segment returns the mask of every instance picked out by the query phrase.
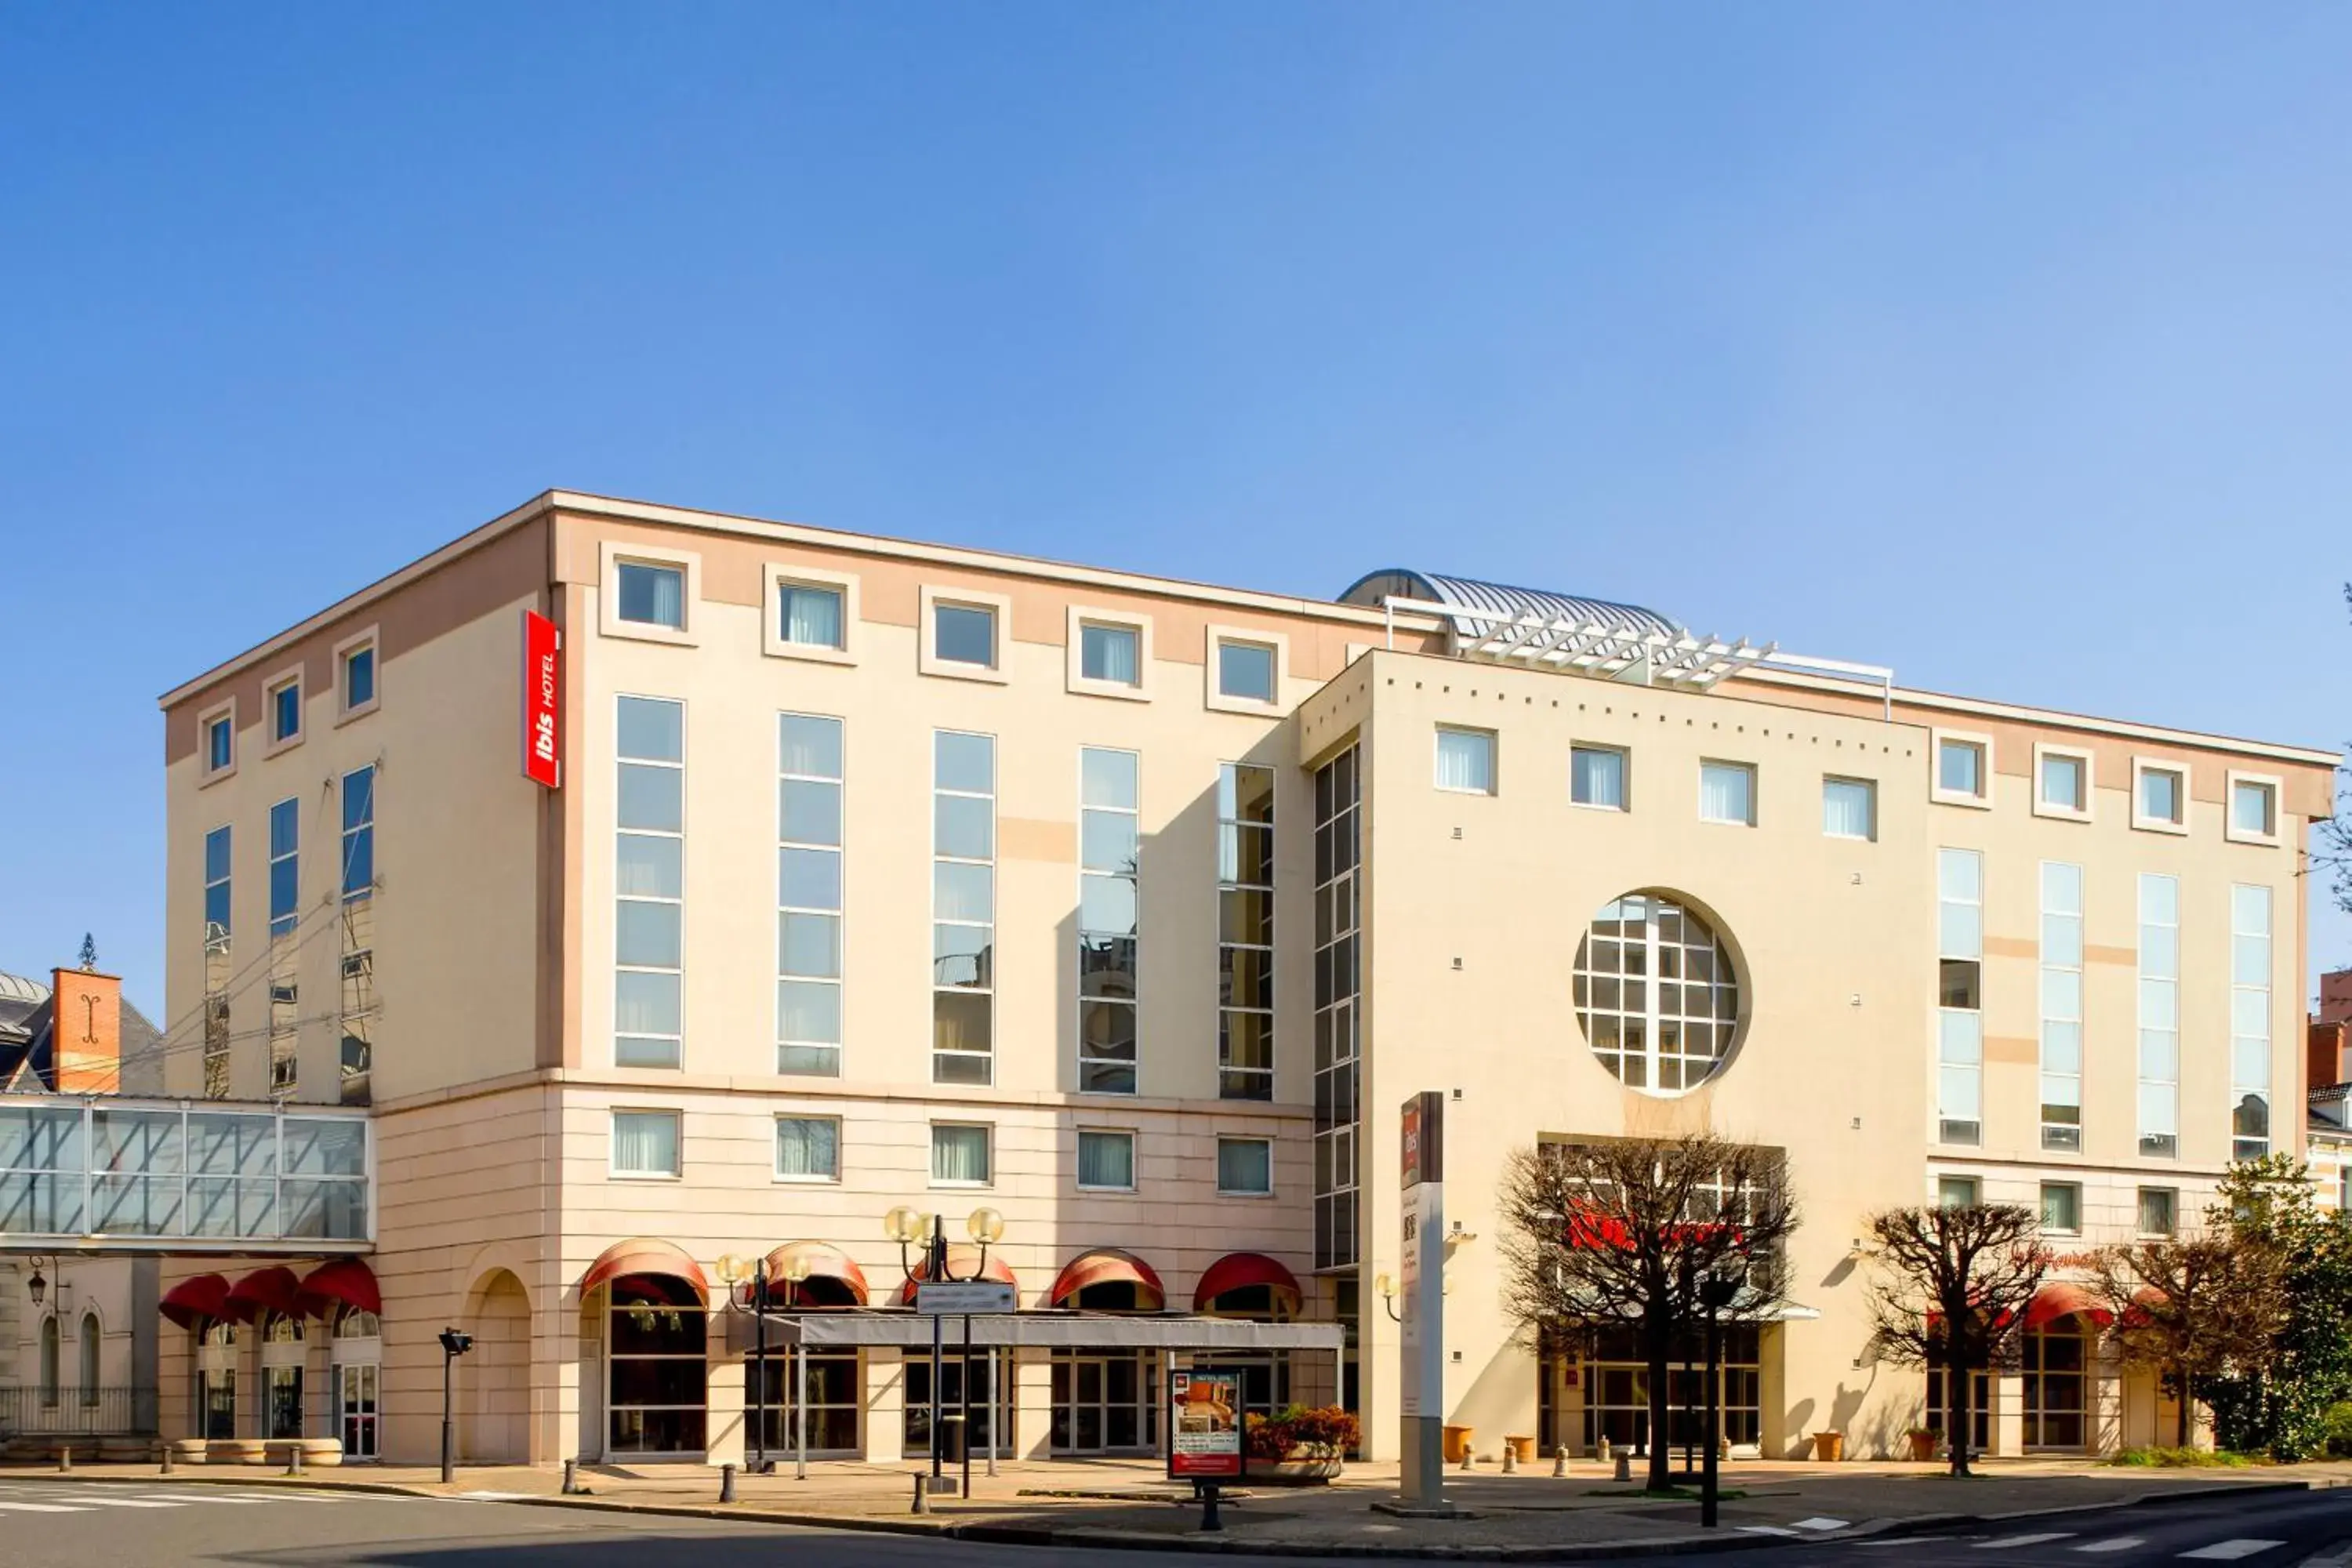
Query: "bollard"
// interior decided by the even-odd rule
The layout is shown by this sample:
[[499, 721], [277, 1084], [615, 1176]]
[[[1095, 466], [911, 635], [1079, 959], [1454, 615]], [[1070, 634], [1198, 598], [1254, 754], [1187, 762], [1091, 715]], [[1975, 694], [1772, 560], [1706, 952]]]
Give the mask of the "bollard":
[[576, 1472], [577, 1459], [566, 1459], [563, 1463], [563, 1476], [562, 1489], [562, 1495], [580, 1495], [581, 1489], [578, 1485]]
[[1554, 1467], [1552, 1474], [1555, 1479], [1563, 1479], [1569, 1477], [1569, 1450], [1564, 1443], [1556, 1447]]
[[299, 1478], [304, 1474], [304, 1455], [300, 1445], [298, 1441], [289, 1445], [289, 1462], [285, 1474], [290, 1478]]
[[160, 1444], [161, 1449], [160, 1474], [170, 1475], [174, 1474], [174, 1455], [173, 1446], [168, 1439]]
[[1613, 1479], [1618, 1481], [1624, 1482], [1632, 1480], [1632, 1455], [1630, 1451], [1620, 1449], [1615, 1456], [1615, 1466]]
[[915, 1514], [926, 1514], [929, 1511], [927, 1488], [928, 1477], [919, 1470], [914, 1476], [913, 1502], [911, 1511]]
[[1216, 1481], [1209, 1480], [1202, 1488], [1203, 1509], [1201, 1529], [1203, 1532], [1222, 1532], [1223, 1527], [1219, 1510], [1220, 1488]]
[[1501, 1474], [1515, 1474], [1517, 1470], [1516, 1449], [1507, 1440], [1501, 1457]]
[[1459, 1467], [1462, 1471], [1468, 1472], [1474, 1468], [1475, 1459], [1475, 1453], [1465, 1445], [1463, 1450]]
[[721, 1482], [719, 1500], [722, 1503], [733, 1503], [736, 1500], [736, 1478], [738, 1467], [733, 1463], [721, 1465]]
[[58, 1454], [58, 1474], [70, 1474], [72, 1470], [72, 1446], [69, 1440], [61, 1445]]

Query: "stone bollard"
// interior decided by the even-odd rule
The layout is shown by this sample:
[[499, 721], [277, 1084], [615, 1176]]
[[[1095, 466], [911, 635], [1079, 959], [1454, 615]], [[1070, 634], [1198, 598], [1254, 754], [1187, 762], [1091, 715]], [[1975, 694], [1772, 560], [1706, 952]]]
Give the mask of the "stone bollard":
[[304, 1475], [304, 1453], [299, 1440], [289, 1443], [288, 1464], [285, 1473], [289, 1478], [298, 1478]]
[[929, 1477], [919, 1470], [914, 1477], [913, 1501], [911, 1510], [914, 1514], [927, 1514], [929, 1510], [927, 1486]]
[[1503, 1474], [1515, 1474], [1517, 1470], [1516, 1449], [1507, 1440], [1503, 1449], [1500, 1468]]
[[577, 1480], [577, 1459], [565, 1459], [563, 1463], [563, 1472], [561, 1495], [581, 1495], [582, 1491]]
[[1465, 1445], [1463, 1451], [1459, 1468], [1464, 1472], [1473, 1471], [1475, 1465], [1475, 1452]]
[[722, 1503], [733, 1503], [736, 1500], [736, 1479], [738, 1468], [734, 1463], [721, 1465], [721, 1482], [719, 1500]]
[[1632, 1455], [1630, 1451], [1621, 1449], [1615, 1455], [1615, 1466], [1613, 1479], [1618, 1481], [1628, 1482], [1632, 1480]]
[[1569, 1451], [1565, 1443], [1556, 1447], [1555, 1462], [1552, 1474], [1555, 1479], [1566, 1479], [1569, 1475]]
[[161, 1443], [160, 1473], [163, 1475], [171, 1475], [174, 1473], [174, 1452], [170, 1440], [165, 1440]]
[[61, 1445], [58, 1453], [58, 1471], [61, 1474], [70, 1474], [72, 1470], [72, 1445], [69, 1439]]

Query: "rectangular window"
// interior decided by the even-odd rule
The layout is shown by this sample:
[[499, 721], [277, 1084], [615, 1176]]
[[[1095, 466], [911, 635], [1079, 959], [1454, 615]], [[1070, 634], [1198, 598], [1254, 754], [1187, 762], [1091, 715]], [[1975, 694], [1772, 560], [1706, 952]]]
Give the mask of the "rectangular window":
[[611, 1171], [614, 1175], [676, 1177], [680, 1172], [679, 1115], [673, 1111], [615, 1110], [612, 1113]]
[[776, 1121], [776, 1177], [785, 1180], [833, 1182], [840, 1180], [840, 1121], [832, 1118], [779, 1117]]
[[2076, 1235], [2081, 1230], [2081, 1188], [2079, 1184], [2068, 1183], [2042, 1183], [2040, 1187], [2041, 1227], [2046, 1231]]
[[2143, 764], [2137, 771], [2138, 795], [2136, 803], [2139, 818], [2145, 824], [2165, 826], [2179, 826], [2185, 822], [2186, 780], [2179, 769]]
[[1077, 1133], [1077, 1186], [1083, 1190], [1131, 1192], [1135, 1187], [1135, 1141], [1133, 1132], [1083, 1130]]
[[1945, 848], [1938, 851], [1938, 906], [1939, 995], [1937, 1059], [1937, 1138], [1940, 1142], [1974, 1145], [1981, 1142], [1982, 1059], [1982, 856], [1974, 850]]
[[2080, 815], [2088, 811], [2088, 760], [2077, 754], [2043, 751], [2039, 761], [2039, 802], [2043, 807], [2070, 814]]
[[1751, 764], [1712, 761], [1701, 763], [1699, 815], [1703, 821], [1748, 826], [1755, 825], [1755, 769]]
[[233, 847], [232, 827], [226, 826], [208, 831], [204, 839], [203, 885], [203, 964], [204, 984], [202, 1055], [203, 1091], [206, 1099], [225, 1099], [230, 1091], [229, 1064], [230, 1046], [228, 985], [230, 981]]
[[299, 799], [291, 798], [272, 805], [268, 816], [269, 857], [268, 860], [269, 933], [274, 940], [292, 934], [299, 921]]
[[357, 712], [373, 705], [376, 699], [376, 647], [372, 641], [344, 650], [340, 657], [341, 710], [347, 715]]
[[205, 772], [215, 773], [227, 770], [234, 763], [234, 719], [229, 713], [206, 720], [205, 724]]
[[990, 1084], [992, 1080], [994, 858], [996, 746], [992, 736], [940, 730], [934, 733], [934, 871], [933, 1080], [941, 1083]]
[[617, 1066], [675, 1068], [682, 1060], [684, 703], [674, 700], [624, 696], [617, 702], [617, 804], [614, 1060]]
[[1276, 650], [1271, 645], [1234, 640], [1220, 640], [1217, 645], [1218, 690], [1221, 696], [1270, 704], [1276, 700]]
[[2176, 1189], [2158, 1187], [2139, 1187], [2137, 1195], [2137, 1225], [2138, 1233], [2144, 1236], [2171, 1237], [2177, 1232], [2177, 1194]]
[[2237, 836], [2266, 838], [2274, 837], [2277, 831], [2275, 786], [2266, 782], [2235, 779], [2231, 785], [2231, 830]]
[[230, 934], [233, 829], [226, 826], [208, 831], [205, 839], [204, 893], [205, 944], [208, 952], [215, 943], [226, 943]]
[[933, 652], [937, 660], [992, 668], [997, 666], [996, 616], [992, 607], [939, 602], [933, 605]]
[[341, 896], [347, 904], [371, 899], [374, 882], [373, 830], [375, 818], [374, 768], [372, 764], [344, 774], [341, 784]]
[[1129, 687], [1141, 686], [1140, 636], [1136, 627], [1087, 623], [1081, 626], [1081, 677], [1087, 680]]
[[1618, 811], [1628, 810], [1628, 756], [1620, 749], [1573, 744], [1570, 750], [1572, 803]]
[[2083, 1046], [2084, 879], [2080, 866], [2043, 861], [2041, 869], [2040, 1070], [2041, 1145], [2044, 1150], [2072, 1152], [2081, 1149]]
[[1948, 738], [1939, 740], [1937, 748], [1937, 786], [1939, 793], [1981, 799], [1987, 796], [1988, 774], [1985, 746], [1981, 742]]
[[1865, 840], [1876, 839], [1875, 785], [1873, 781], [1826, 777], [1823, 782], [1823, 835], [1830, 837]]
[[374, 768], [369, 765], [344, 774], [341, 784], [339, 1047], [340, 1099], [344, 1105], [367, 1105], [372, 1100], [372, 1041], [376, 996], [373, 987], [373, 942], [374, 870], [373, 834], [376, 799]]
[[618, 618], [622, 621], [683, 630], [685, 626], [685, 571], [679, 566], [623, 561], [615, 563]]
[[2170, 1158], [2178, 1155], [2179, 1060], [2179, 927], [2178, 879], [2168, 875], [2143, 874], [2138, 880], [2138, 1040], [2137, 1100], [2138, 1151], [2144, 1157]]
[[778, 586], [779, 638], [793, 646], [839, 649], [844, 647], [844, 594], [841, 588], [780, 581]]
[[1454, 792], [1494, 795], [1496, 784], [1496, 736], [1490, 731], [1440, 727], [1436, 731], [1435, 788]]
[[2259, 1159], [2270, 1152], [2270, 1107], [2272, 1071], [2272, 977], [2273, 894], [2268, 887], [2238, 884], [2231, 889], [2231, 1085], [2233, 1161]]
[[1219, 1090], [1221, 1099], [1270, 1100], [1274, 1094], [1275, 770], [1266, 767], [1231, 763], [1221, 766], [1218, 788], [1219, 969]]
[[300, 922], [299, 867], [299, 797], [273, 804], [268, 816], [269, 975], [268, 982], [270, 1084], [273, 1095], [289, 1094], [297, 1088], [298, 1000], [297, 930]]
[[1082, 747], [1080, 753], [1080, 859], [1078, 927], [1078, 1088], [1081, 1092], [1134, 1094], [1139, 1089], [1138, 869], [1139, 848], [1139, 782], [1137, 752]]
[[270, 736], [273, 743], [282, 743], [299, 737], [302, 727], [302, 694], [300, 683], [299, 679], [286, 681], [273, 689], [268, 695]]
[[1943, 1176], [1938, 1179], [1938, 1205], [1945, 1208], [1971, 1207], [1981, 1202], [1981, 1189], [1979, 1180], [1974, 1177]]
[[1272, 1142], [1265, 1139], [1220, 1137], [1217, 1142], [1217, 1188], [1220, 1194], [1231, 1195], [1270, 1195], [1272, 1192], [1271, 1162]]
[[1361, 909], [1360, 749], [1352, 745], [1318, 769], [1316, 775], [1315, 889], [1315, 1259], [1318, 1269], [1355, 1264], [1360, 1256], [1360, 931]]
[[843, 934], [844, 724], [838, 718], [786, 713], [779, 716], [778, 988], [776, 1016], [779, 1074], [839, 1076], [843, 1044]]
[[991, 1129], [985, 1125], [965, 1124], [934, 1124], [931, 1128], [931, 1176], [935, 1185], [986, 1185], [992, 1181]]

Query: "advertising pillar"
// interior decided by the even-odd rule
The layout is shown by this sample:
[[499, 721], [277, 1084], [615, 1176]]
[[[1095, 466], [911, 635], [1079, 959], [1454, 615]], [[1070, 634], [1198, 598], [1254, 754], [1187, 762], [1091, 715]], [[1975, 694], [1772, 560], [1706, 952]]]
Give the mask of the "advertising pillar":
[[1442, 1428], [1444, 1417], [1443, 1297], [1444, 1286], [1443, 1137], [1444, 1096], [1423, 1091], [1403, 1103], [1402, 1124], [1402, 1247], [1399, 1290], [1401, 1354], [1400, 1403], [1402, 1500], [1410, 1507], [1443, 1507]]

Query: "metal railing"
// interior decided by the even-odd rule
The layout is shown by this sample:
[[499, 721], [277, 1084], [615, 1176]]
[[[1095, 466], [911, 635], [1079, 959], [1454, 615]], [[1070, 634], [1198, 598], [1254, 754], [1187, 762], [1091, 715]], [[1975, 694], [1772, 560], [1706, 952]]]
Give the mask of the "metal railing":
[[158, 1400], [155, 1387], [100, 1387], [94, 1390], [65, 1385], [53, 1390], [34, 1386], [0, 1386], [0, 1442], [16, 1436], [58, 1434], [97, 1435], [153, 1435], [158, 1429]]

